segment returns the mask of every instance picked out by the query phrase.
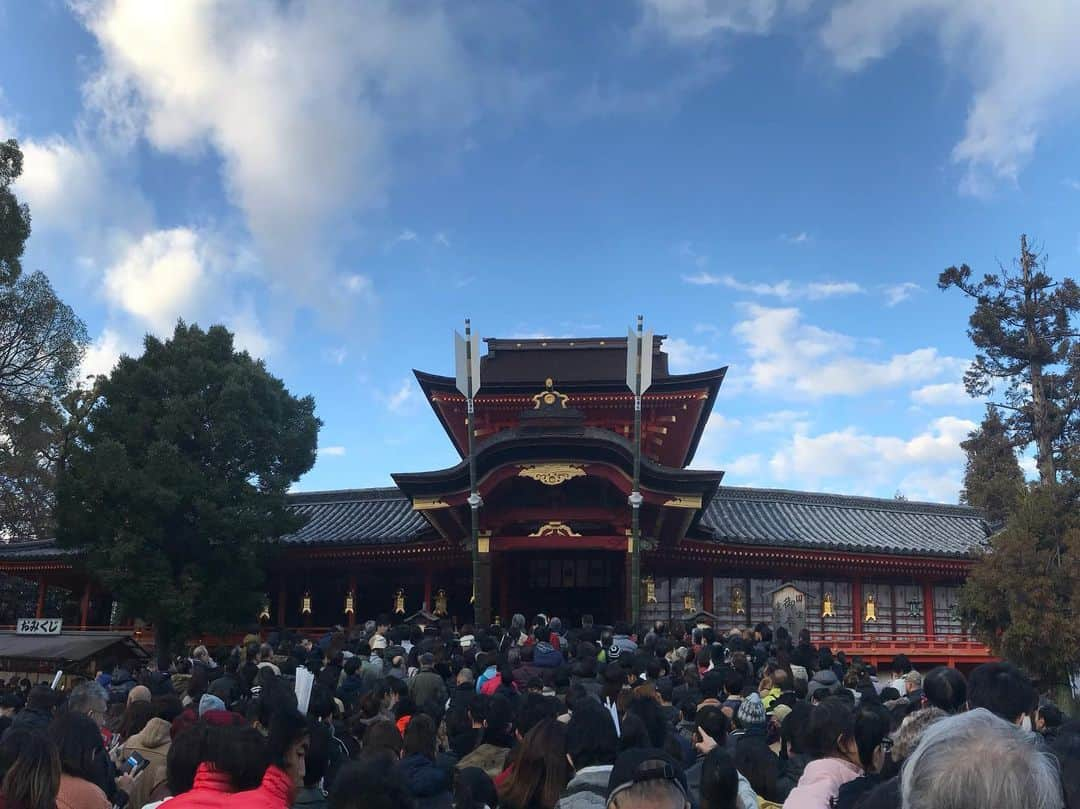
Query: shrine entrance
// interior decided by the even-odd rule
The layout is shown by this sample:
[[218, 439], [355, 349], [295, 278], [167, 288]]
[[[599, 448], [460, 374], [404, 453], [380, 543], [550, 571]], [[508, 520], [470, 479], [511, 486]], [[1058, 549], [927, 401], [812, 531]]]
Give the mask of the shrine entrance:
[[565, 627], [579, 626], [583, 615], [592, 615], [596, 625], [607, 625], [623, 618], [624, 606], [625, 553], [600, 550], [570, 550], [553, 549], [546, 551], [515, 551], [499, 554], [495, 587], [495, 604], [505, 626], [513, 613], [522, 613], [529, 619], [540, 612], [561, 618]]

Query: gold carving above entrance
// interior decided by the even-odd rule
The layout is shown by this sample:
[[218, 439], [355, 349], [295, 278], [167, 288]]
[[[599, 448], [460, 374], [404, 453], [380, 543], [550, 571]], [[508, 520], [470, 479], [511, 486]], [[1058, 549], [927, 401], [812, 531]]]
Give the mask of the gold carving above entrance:
[[552, 463], [523, 466], [518, 473], [519, 476], [533, 479], [547, 486], [555, 486], [560, 485], [571, 479], [587, 475], [581, 465]]
[[582, 535], [576, 532], [566, 523], [559, 521], [550, 521], [539, 527], [537, 531], [529, 534], [529, 537], [561, 536], [564, 537], [581, 537]]

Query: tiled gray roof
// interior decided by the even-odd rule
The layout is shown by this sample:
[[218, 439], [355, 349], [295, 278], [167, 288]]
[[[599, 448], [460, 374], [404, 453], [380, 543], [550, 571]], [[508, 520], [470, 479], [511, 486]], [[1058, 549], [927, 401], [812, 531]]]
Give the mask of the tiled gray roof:
[[59, 548], [53, 539], [4, 543], [0, 544], [0, 558], [10, 561], [38, 561], [54, 559], [61, 559], [74, 553], [72, 550]]
[[378, 488], [290, 494], [289, 499], [290, 507], [297, 513], [308, 518], [308, 522], [296, 533], [283, 537], [282, 541], [291, 544], [356, 544], [360, 545], [383, 544], [399, 544], [415, 540], [431, 530], [430, 525], [419, 512], [413, 510], [410, 500], [396, 488]]
[[987, 526], [980, 513], [969, 507], [896, 500], [722, 486], [709, 505], [702, 521], [702, 527], [713, 533], [718, 541], [729, 543], [942, 556], [964, 556], [987, 540]]

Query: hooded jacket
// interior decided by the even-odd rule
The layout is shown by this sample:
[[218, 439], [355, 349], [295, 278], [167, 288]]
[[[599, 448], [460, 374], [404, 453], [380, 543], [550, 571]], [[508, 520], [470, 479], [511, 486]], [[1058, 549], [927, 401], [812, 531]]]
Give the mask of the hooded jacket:
[[455, 765], [458, 770], [470, 767], [478, 767], [494, 780], [505, 768], [505, 764], [510, 751], [510, 747], [501, 747], [488, 743], [482, 743], [467, 755], [461, 758], [459, 762]]
[[62, 774], [56, 801], [57, 809], [110, 809], [111, 804], [103, 791], [96, 784], [84, 779]]
[[538, 642], [535, 647], [533, 661], [533, 665], [538, 668], [552, 669], [563, 665], [564, 658], [561, 652], [553, 647], [550, 643], [544, 642]]
[[408, 791], [416, 800], [419, 809], [435, 809], [443, 807], [449, 809], [452, 802], [450, 790], [451, 781], [449, 772], [421, 753], [414, 753], [402, 759], [398, 766]]
[[140, 732], [128, 738], [121, 748], [122, 758], [126, 758], [133, 752], [137, 752], [149, 762], [147, 768], [134, 781], [129, 797], [129, 807], [140, 807], [167, 794], [166, 777], [166, 760], [171, 744], [171, 724], [161, 718], [153, 717]]
[[204, 762], [199, 765], [196, 771], [192, 789], [180, 795], [170, 798], [167, 803], [170, 809], [218, 809], [225, 806], [225, 802], [232, 792], [230, 778], [224, 773], [213, 769], [211, 765]]
[[836, 757], [814, 760], [807, 765], [802, 776], [783, 804], [784, 809], [829, 809], [830, 801], [838, 795], [841, 786], [862, 774], [861, 768], [850, 762]]

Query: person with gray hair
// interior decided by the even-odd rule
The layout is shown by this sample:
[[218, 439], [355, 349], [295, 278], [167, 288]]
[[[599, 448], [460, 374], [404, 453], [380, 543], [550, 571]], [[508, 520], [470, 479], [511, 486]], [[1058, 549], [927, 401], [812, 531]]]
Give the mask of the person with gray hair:
[[982, 809], [993, 806], [1008, 807], [1012, 809], [1062, 809], [1064, 802], [1057, 763], [1050, 754], [1038, 751], [1029, 741], [1025, 732], [983, 708], [937, 721], [926, 729], [918, 746], [905, 763], [901, 775], [902, 809]]
[[75, 686], [72, 690], [67, 701], [67, 711], [74, 713], [78, 713], [90, 716], [100, 728], [105, 722], [108, 704], [108, 694], [103, 686], [95, 681], [88, 681]]

